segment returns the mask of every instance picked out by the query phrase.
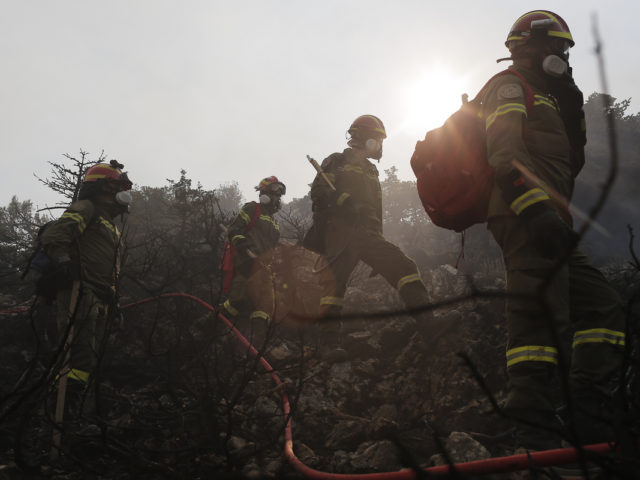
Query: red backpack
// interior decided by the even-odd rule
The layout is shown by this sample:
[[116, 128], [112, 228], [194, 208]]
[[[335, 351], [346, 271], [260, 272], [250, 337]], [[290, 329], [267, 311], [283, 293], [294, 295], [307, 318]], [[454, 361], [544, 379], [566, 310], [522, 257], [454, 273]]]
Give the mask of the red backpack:
[[[222, 259], [219, 267], [223, 274], [223, 278], [222, 293], [229, 293], [234, 271], [234, 265], [237, 252], [235, 245], [228, 240], [226, 240]], [[255, 211], [245, 231], [245, 234], [251, 230], [261, 213], [261, 206], [258, 202]]]
[[442, 127], [427, 132], [424, 140], [418, 141], [411, 159], [411, 166], [417, 178], [417, 187], [420, 198], [427, 213], [435, 225], [460, 232], [477, 223], [482, 223], [486, 221], [489, 200], [493, 184], [493, 170], [487, 161], [485, 123], [485, 119], [481, 117], [481, 98], [489, 83], [498, 76], [509, 74], [519, 77], [525, 88], [527, 113], [531, 111], [534, 101], [534, 94], [527, 82], [519, 72], [512, 70], [505, 70], [493, 76], [485, 85], [474, 99], [464, 104], [460, 109], [448, 118]]

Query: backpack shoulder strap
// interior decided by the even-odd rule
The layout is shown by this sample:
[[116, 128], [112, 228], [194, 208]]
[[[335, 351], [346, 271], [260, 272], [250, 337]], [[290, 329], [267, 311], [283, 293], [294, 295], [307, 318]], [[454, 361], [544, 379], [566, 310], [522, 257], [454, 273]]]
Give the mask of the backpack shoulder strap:
[[262, 211], [261, 204], [257, 202], [252, 202], [257, 205], [256, 206], [254, 213], [251, 219], [251, 220], [247, 226], [246, 232], [250, 231], [253, 227], [260, 215]]
[[525, 90], [525, 104], [528, 114], [533, 107], [535, 97], [532, 88], [521, 73], [515, 70], [511, 69], [506, 69], [492, 76], [485, 84], [476, 96], [473, 101], [479, 101], [490, 83], [496, 78], [501, 76], [510, 74], [515, 76], [519, 78], [522, 83]]

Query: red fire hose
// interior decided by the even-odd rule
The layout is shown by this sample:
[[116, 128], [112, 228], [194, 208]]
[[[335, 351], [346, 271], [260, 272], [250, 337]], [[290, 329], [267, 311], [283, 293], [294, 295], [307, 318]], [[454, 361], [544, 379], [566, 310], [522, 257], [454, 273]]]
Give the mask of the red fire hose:
[[[539, 452], [487, 459], [455, 464], [451, 466], [447, 465], [430, 467], [423, 470], [428, 475], [448, 474], [455, 470], [458, 474], [478, 475], [513, 472], [523, 470], [528, 470], [533, 466], [542, 467], [572, 463], [578, 462], [581, 454], [580, 450], [573, 448], [566, 448]], [[307, 478], [316, 479], [357, 480], [398, 480], [415, 478], [416, 472], [408, 469], [390, 472], [358, 474], [340, 474], [323, 472], [310, 468], [297, 458], [293, 450], [290, 403], [282, 382], [264, 357], [259, 357], [259, 362], [271, 377], [281, 392], [284, 417], [286, 421], [284, 450], [285, 456], [292, 467]], [[155, 297], [151, 297], [119, 307], [125, 309], [157, 300], [161, 298], [180, 297], [186, 298], [198, 303], [216, 314], [230, 329], [236, 335], [238, 339], [254, 356], [258, 356], [258, 352], [255, 348], [227, 318], [206, 302], [192, 295], [181, 293], [167, 293]], [[611, 445], [605, 443], [583, 447], [587, 451], [597, 453], [608, 453], [615, 450]]]
[[30, 310], [30, 307], [26, 306], [24, 307], [19, 307], [12, 309], [4, 310], [0, 310], [0, 314], [7, 314], [7, 315], [11, 314], [24, 313]]

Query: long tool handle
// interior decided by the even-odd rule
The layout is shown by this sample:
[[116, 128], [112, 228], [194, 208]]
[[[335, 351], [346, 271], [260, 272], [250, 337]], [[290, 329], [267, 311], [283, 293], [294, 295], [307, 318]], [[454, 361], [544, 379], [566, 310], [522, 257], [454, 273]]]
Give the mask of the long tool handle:
[[[58, 384], [57, 396], [55, 414], [55, 424], [52, 439], [52, 447], [50, 451], [50, 458], [53, 462], [58, 459], [61, 442], [62, 426], [68, 377], [68, 372], [60, 373]], [[73, 339], [73, 327], [72, 322], [78, 301], [80, 282], [76, 279], [72, 284], [68, 314], [67, 325], [70, 325], [64, 349], [64, 362], [62, 368], [63, 370], [69, 365], [70, 359], [70, 350]]]
[[322, 177], [328, 185], [333, 191], [336, 191], [336, 188], [332, 182], [325, 173], [322, 169], [322, 168], [315, 159], [311, 158], [308, 154], [307, 157], [308, 160], [315, 169]]

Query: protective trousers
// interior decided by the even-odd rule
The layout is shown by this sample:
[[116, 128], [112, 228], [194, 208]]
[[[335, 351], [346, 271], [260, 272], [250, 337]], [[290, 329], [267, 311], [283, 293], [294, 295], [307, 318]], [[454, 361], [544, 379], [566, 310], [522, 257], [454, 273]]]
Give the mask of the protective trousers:
[[[553, 417], [555, 394], [550, 382], [559, 363], [564, 363], [571, 395], [575, 406], [600, 405], [609, 398], [621, 371], [625, 341], [625, 318], [619, 296], [599, 271], [589, 264], [587, 257], [577, 249], [573, 251], [567, 264], [554, 271], [554, 262], [540, 256], [532, 244], [525, 224], [519, 218], [506, 216], [490, 219], [489, 228], [502, 250], [506, 269], [506, 320], [508, 336], [506, 358], [509, 381], [506, 408], [516, 415], [532, 421]], [[541, 292], [541, 286], [548, 281], [548, 286]]]
[[251, 320], [262, 320], [270, 323], [275, 307], [275, 287], [271, 273], [266, 265], [270, 258], [264, 258], [252, 259], [247, 256], [238, 254], [234, 268], [234, 275], [232, 280], [228, 297], [223, 305], [225, 309], [232, 317], [236, 317], [244, 310], [250, 311], [249, 316]]
[[[396, 246], [385, 239], [377, 228], [350, 223], [338, 217], [333, 217], [328, 220], [325, 233], [325, 253], [332, 275], [322, 277], [323, 294], [320, 301], [320, 316], [331, 316], [339, 314], [344, 304], [344, 297], [350, 275], [360, 260], [372, 267], [373, 271], [382, 275], [389, 284], [397, 289], [408, 308], [418, 308], [428, 303], [428, 295], [415, 263]], [[420, 317], [419, 312], [413, 316]]]
[[[77, 302], [74, 313], [71, 319], [71, 326], [70, 365], [66, 365], [62, 371], [68, 371], [70, 379], [76, 380], [87, 383], [97, 364], [101, 344], [104, 338], [108, 309], [108, 305], [99, 299], [90, 288], [81, 283]], [[70, 305], [71, 295], [71, 289], [59, 290], [56, 297], [57, 311], [57, 322], [60, 338], [64, 338], [69, 330], [69, 316], [70, 308], [75, 308]]]

